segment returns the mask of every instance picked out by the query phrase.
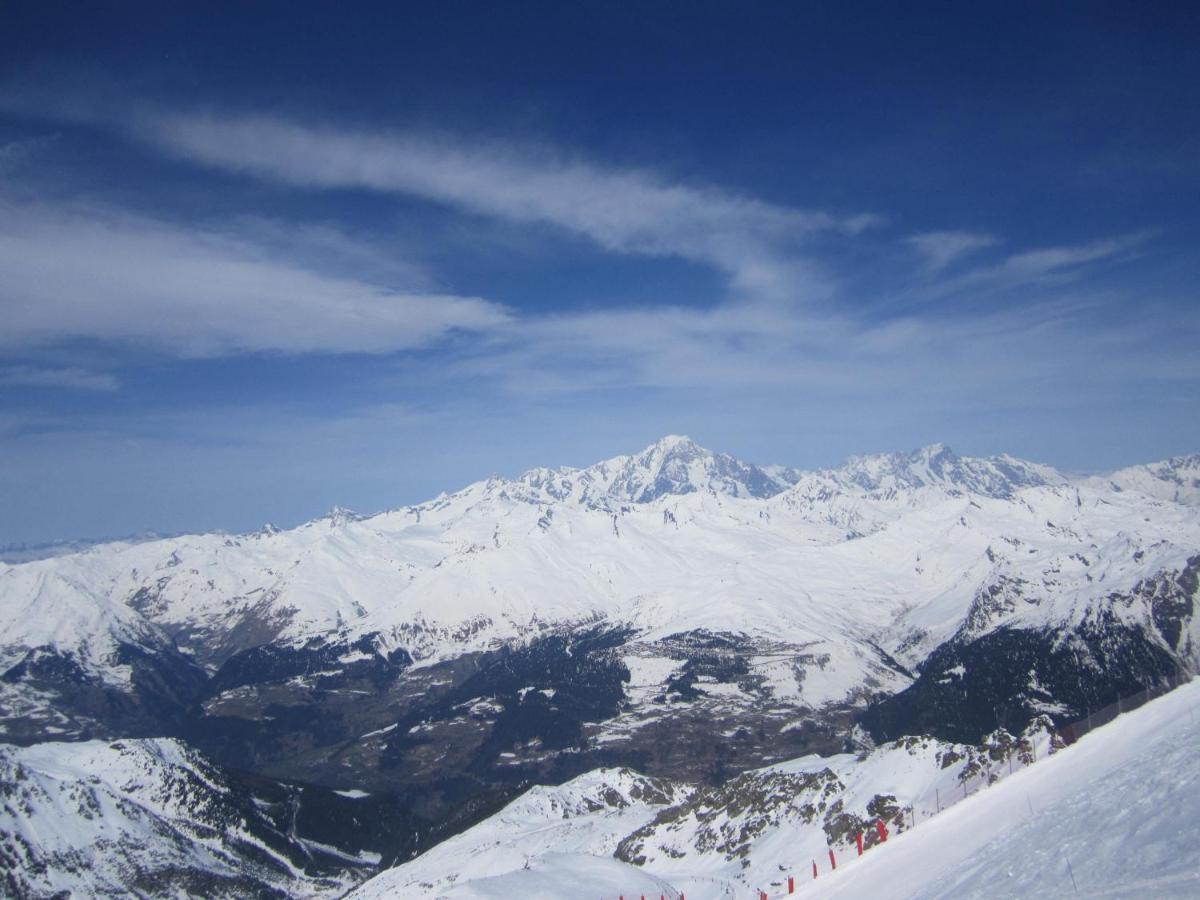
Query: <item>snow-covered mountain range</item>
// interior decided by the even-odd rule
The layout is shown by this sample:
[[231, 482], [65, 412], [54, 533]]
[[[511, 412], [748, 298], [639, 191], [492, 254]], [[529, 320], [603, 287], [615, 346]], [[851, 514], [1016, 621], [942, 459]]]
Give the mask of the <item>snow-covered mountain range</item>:
[[530, 782], [561, 783], [598, 767], [629, 767], [649, 777], [718, 786], [739, 773], [814, 753], [835, 754], [914, 734], [969, 745], [1000, 728], [1019, 734], [1037, 715], [1072, 719], [1142, 685], [1200, 664], [1200, 456], [1182, 457], [1099, 476], [1077, 477], [1011, 457], [967, 458], [939, 444], [910, 453], [855, 457], [839, 468], [812, 472], [746, 463], [670, 436], [639, 452], [580, 469], [536, 469], [512, 480], [494, 477], [421, 504], [363, 517], [341, 508], [297, 528], [111, 543], [52, 558], [0, 566], [0, 739], [13, 743], [171, 736], [203, 751], [213, 763], [281, 782], [370, 794], [376, 803], [413, 811], [402, 823], [407, 838], [359, 833], [341, 850], [404, 859], [511, 798]]

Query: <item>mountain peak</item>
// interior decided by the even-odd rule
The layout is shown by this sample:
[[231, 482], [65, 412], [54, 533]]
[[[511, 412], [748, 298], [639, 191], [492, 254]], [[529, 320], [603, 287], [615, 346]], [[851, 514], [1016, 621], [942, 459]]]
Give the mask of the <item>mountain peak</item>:
[[1163, 500], [1191, 506], [1200, 506], [1200, 453], [1173, 457], [1158, 462], [1124, 468], [1104, 476], [1099, 476], [1088, 479], [1089, 483], [1122, 491], [1133, 490]]
[[729, 454], [713, 452], [697, 444], [689, 437], [671, 434], [662, 438], [639, 453], [610, 460], [586, 470], [608, 480], [607, 494], [610, 498], [635, 502], [649, 502], [664, 496], [704, 492], [739, 497], [770, 497], [787, 488], [791, 482], [785, 475], [788, 470], [772, 471], [743, 461]]
[[793, 470], [782, 467], [762, 467], [747, 463], [728, 454], [711, 452], [685, 435], [669, 434], [633, 454], [611, 458], [582, 469], [530, 469], [517, 480], [545, 499], [561, 502], [572, 496], [579, 502], [602, 506], [614, 504], [651, 502], [664, 496], [707, 493], [729, 496], [765, 498], [780, 493], [796, 481]]
[[1051, 467], [1034, 464], [1008, 455], [984, 458], [964, 457], [957, 454], [945, 443], [937, 442], [907, 453], [889, 453], [851, 457], [841, 468], [822, 474], [837, 482], [870, 493], [937, 488], [952, 494], [967, 493], [999, 498], [1011, 497], [1015, 491], [1027, 487], [1062, 483], [1063, 477]]
[[667, 451], [679, 449], [690, 450], [694, 449], [709, 452], [700, 447], [689, 437], [685, 435], [669, 434], [664, 436], [648, 447], [647, 450], [658, 449], [668, 450]]
[[348, 508], [336, 504], [323, 518], [329, 520], [334, 527], [342, 526], [348, 523], [362, 520], [365, 517]]
[[942, 442], [936, 442], [931, 444], [924, 446], [912, 452], [909, 456], [924, 460], [943, 459], [947, 460], [958, 459], [958, 455], [946, 444]]
[[711, 458], [715, 456], [713, 452], [699, 445], [687, 436], [675, 435], [667, 435], [630, 457], [635, 460], [644, 461], [649, 465], [674, 459], [680, 459]]

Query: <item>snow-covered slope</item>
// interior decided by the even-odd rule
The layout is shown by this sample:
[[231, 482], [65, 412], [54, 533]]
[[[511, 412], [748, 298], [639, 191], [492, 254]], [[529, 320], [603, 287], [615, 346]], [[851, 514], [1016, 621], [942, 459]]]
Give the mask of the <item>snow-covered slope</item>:
[[[830, 846], [845, 863], [853, 858], [856, 834], [865, 832], [868, 849], [878, 843], [872, 822], [882, 817], [896, 833], [932, 816], [940, 800], [948, 805], [967, 791], [975, 791], [995, 777], [1029, 765], [1048, 754], [1052, 738], [1046, 722], [1035, 723], [1024, 735], [993, 734], [980, 746], [950, 744], [930, 738], [910, 738], [857, 754], [806, 757], [743, 774], [717, 787], [677, 785], [624, 770], [598, 769], [557, 788], [535, 787], [493, 816], [421, 856], [371, 879], [354, 893], [355, 898], [458, 896], [453, 890], [476, 880], [519, 871], [553, 854], [570, 854], [572, 858], [611, 857], [658, 877], [693, 896], [784, 885], [787, 873], [806, 875], [813, 859], [824, 868]], [[613, 870], [620, 878], [610, 895], [636, 893], [637, 875]]]
[[624, 503], [647, 503], [668, 495], [679, 495], [697, 492], [737, 497], [769, 498], [794, 484], [801, 474], [798, 470], [776, 465], [763, 467], [744, 462], [728, 454], [711, 452], [684, 436], [669, 435], [637, 454], [616, 457], [585, 468], [534, 469], [520, 476], [519, 483], [537, 493], [542, 501], [568, 500], [610, 510]]
[[1011, 500], [1024, 488], [1066, 485], [1070, 480], [1053, 468], [1004, 455], [988, 458], [960, 457], [944, 444], [934, 444], [909, 453], [891, 453], [851, 457], [841, 468], [796, 474], [793, 487], [780, 499], [787, 508], [815, 522], [828, 523], [855, 536], [876, 531], [910, 511], [936, 505], [949, 498], [969, 496]]
[[[613, 859], [583, 854], [548, 853], [530, 861], [527, 867], [498, 874], [471, 879], [438, 892], [436, 896], [450, 900], [508, 900], [519, 897], [523, 900], [560, 900], [578, 895], [583, 890], [605, 897], [655, 897], [677, 899], [680, 895], [670, 885], [646, 872]], [[423, 888], [410, 892], [406, 890], [383, 895], [415, 898], [433, 896]]]
[[[620, 840], [652, 819], [656, 812], [689, 796], [689, 787], [642, 776], [628, 770], [600, 769], [558, 787], [535, 787], [481, 824], [451, 838], [416, 859], [378, 875], [353, 894], [356, 900], [379, 897], [430, 896], [477, 896], [465, 891], [467, 882], [486, 881], [494, 885], [496, 877], [522, 872], [531, 860], [556, 860], [555, 865], [579, 872], [577, 857], [607, 857], [608, 873], [600, 876], [610, 880], [616, 871], [620, 891], [631, 891], [646, 879], [645, 874], [612, 859]], [[599, 888], [589, 880], [588, 887], [593, 893]], [[471, 891], [485, 891], [477, 885]]]
[[[98, 741], [69, 744], [53, 742], [22, 749], [0, 749], [0, 893], [13, 897], [125, 895], [199, 895], [230, 898], [297, 891], [309, 896], [336, 896], [353, 881], [306, 874], [305, 869], [320, 871], [320, 860], [264, 812], [271, 805], [230, 785], [222, 773], [200, 756], [173, 740], [129, 740], [107, 744]], [[286, 808], [277, 818], [287, 821]]]
[[970, 798], [836, 873], [804, 888], [809, 897], [957, 898], [1102, 896], [1119, 897], [1193, 898], [1200, 894], [1200, 789], [1200, 756], [1194, 751], [1200, 739], [1200, 684], [1192, 682], [1096, 730], [1066, 750]]
[[151, 735], [178, 724], [186, 707], [198, 697], [205, 679], [204, 672], [180, 652], [164, 630], [115, 597], [91, 590], [70, 573], [75, 564], [69, 562], [61, 569], [45, 562], [12, 567], [0, 573], [0, 723], [0, 738], [31, 739], [126, 734]]
[[1098, 476], [1088, 479], [1088, 483], [1102, 488], [1106, 486], [1116, 490], [1131, 491], [1164, 500], [1194, 506], [1200, 506], [1200, 454], [1192, 454], [1145, 465], [1134, 466], [1119, 470], [1106, 476]]
[[651, 822], [626, 837], [618, 847], [617, 858], [640, 865], [680, 886], [702, 879], [764, 889], [781, 883], [781, 873], [805, 874], [814, 860], [824, 869], [829, 848], [845, 863], [854, 858], [856, 835], [863, 832], [868, 849], [877, 843], [873, 823], [881, 818], [892, 832], [902, 832], [935, 812], [938, 807], [1047, 755], [1054, 736], [1047, 720], [1036, 721], [1020, 736], [998, 730], [977, 747], [914, 737], [888, 743], [868, 752], [823, 757], [812, 755], [740, 775], [719, 786], [698, 789], [684, 801], [659, 812]]
[[[806, 757], [742, 775], [717, 788], [671, 788], [661, 783], [639, 795], [629, 789], [640, 782], [630, 771], [597, 770], [557, 789], [535, 788], [502, 811], [418, 858], [372, 878], [351, 894], [355, 898], [503, 896], [490, 887], [536, 891], [529, 896], [636, 896], [648, 888], [636, 871], [692, 897], [785, 897], [790, 875], [804, 897], [914, 897], [1141, 896], [1192, 897], [1200, 885], [1200, 833], [1191, 825], [1200, 811], [1200, 758], [1192, 751], [1200, 734], [1200, 684], [1190, 683], [1064, 747], [1040, 724], [1018, 739], [998, 732], [978, 748], [913, 737], [856, 755]], [[616, 845], [615, 856], [631, 868], [600, 864]], [[889, 840], [880, 843], [873, 825], [885, 821]], [[864, 832], [866, 853], [857, 855], [854, 835]], [[830, 848], [839, 862], [834, 872], [828, 862]]]
[[139, 646], [151, 651], [173, 648], [173, 642], [154, 624], [132, 607], [109, 595], [88, 590], [87, 586], [72, 577], [69, 566], [59, 567], [45, 562], [10, 567], [2, 572], [3, 588], [0, 599], [0, 669], [7, 669], [21, 661], [29, 650], [37, 648], [65, 648], [74, 652], [76, 661], [85, 674], [128, 684], [131, 672], [116, 659], [120, 645]]

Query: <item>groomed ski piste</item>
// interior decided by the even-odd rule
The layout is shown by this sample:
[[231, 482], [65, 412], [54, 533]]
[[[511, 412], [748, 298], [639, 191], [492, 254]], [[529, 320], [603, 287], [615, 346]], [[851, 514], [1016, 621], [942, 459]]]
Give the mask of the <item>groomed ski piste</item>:
[[813, 898], [851, 898], [1200, 897], [1200, 683], [1193, 681], [1090, 733], [1066, 749], [974, 795], [877, 848], [835, 874], [803, 885], [803, 893]]
[[[843, 856], [840, 868], [832, 873], [821, 859], [820, 876], [814, 880], [809, 870], [794, 871], [795, 860], [755, 859], [756, 870], [792, 871], [797, 897], [849, 898], [1200, 897], [1200, 685], [1195, 680], [1091, 732], [1072, 745], [973, 794], [856, 858]], [[522, 868], [500, 874], [473, 873], [450, 887], [421, 896], [542, 900], [565, 898], [687, 898], [691, 900], [761, 898], [760, 890], [711, 876], [677, 877], [684, 861], [667, 876], [591, 853], [546, 852], [527, 858]], [[354, 891], [354, 898], [413, 897], [416, 885], [401, 886], [386, 871]], [[786, 887], [763, 886], [770, 898], [787, 896]], [[773, 849], [787, 846], [782, 834], [767, 843]]]

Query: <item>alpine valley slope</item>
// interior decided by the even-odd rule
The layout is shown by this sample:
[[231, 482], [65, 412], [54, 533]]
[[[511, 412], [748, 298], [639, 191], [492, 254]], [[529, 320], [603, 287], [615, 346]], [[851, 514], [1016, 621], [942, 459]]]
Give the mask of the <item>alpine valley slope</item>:
[[[1112, 896], [1194, 897], [1200, 884], [1200, 833], [1192, 825], [1200, 811], [1200, 757], [1193, 751], [1200, 732], [1200, 684], [1191, 682], [1099, 728], [1065, 748], [1040, 723], [1018, 739], [997, 733], [979, 748], [945, 744], [932, 738], [906, 739], [858, 756], [807, 757], [744, 774], [721, 788], [691, 788], [652, 781], [626, 771], [597, 770], [558, 788], [535, 788], [500, 812], [412, 861], [375, 876], [351, 893], [353, 900], [426, 897], [467, 898], [518, 896], [537, 900], [585, 895], [612, 898], [651, 891], [703, 899], [787, 896], [788, 875], [795, 878], [799, 896], [899, 898]], [[938, 813], [922, 801], [962, 795], [965, 784], [971, 795]], [[889, 824], [889, 841], [880, 843], [870, 825], [880, 817]], [[856, 857], [853, 834], [866, 833], [866, 854]], [[827, 848], [834, 848], [842, 864], [832, 872], [826, 861]], [[821, 876], [810, 880], [813, 862]]]
[[[878, 843], [871, 823], [882, 817], [894, 832], [906, 831], [916, 810], [924, 821], [935, 806], [938, 790], [948, 802], [966, 786], [975, 791], [994, 775], [1029, 765], [1048, 754], [1054, 735], [1044, 718], [1018, 737], [997, 731], [979, 746], [951, 744], [932, 738], [908, 738], [859, 754], [808, 756], [740, 775], [715, 788], [642, 777], [626, 769], [597, 769], [558, 787], [535, 787], [494, 815], [413, 860], [374, 877], [352, 893], [355, 899], [487, 896], [491, 885], [502, 882], [514, 889], [510, 896], [572, 897], [584, 883], [590, 896], [637, 896], [639, 880], [649, 875], [692, 897], [756, 896], [759, 889], [779, 893], [789, 875], [806, 877], [810, 862], [819, 859], [824, 869], [827, 848], [834, 847], [844, 862], [852, 858], [856, 834], [866, 831], [868, 848]], [[598, 857], [611, 861], [600, 882], [575, 880], [543, 893], [527, 882], [549, 859], [569, 877], [572, 870], [587, 871], [587, 861]]]
[[654, 776], [716, 785], [740, 772], [816, 752], [830, 754], [911, 733], [971, 744], [1000, 726], [1018, 734], [1039, 713], [1071, 719], [1180, 668], [1194, 672], [1200, 652], [1196, 599], [1200, 573], [1200, 457], [1183, 457], [1098, 478], [1077, 478], [1009, 457], [967, 459], [938, 444], [915, 452], [853, 458], [839, 469], [811, 472], [754, 466], [670, 436], [641, 452], [581, 469], [537, 469], [513, 480], [492, 478], [422, 504], [362, 518], [343, 509], [285, 532], [270, 527], [251, 535], [212, 534], [97, 546], [76, 554], [0, 567], [0, 737], [12, 743], [134, 737], [181, 737], [220, 764], [282, 781], [370, 793], [373, 802], [414, 812], [404, 841], [360, 836], [342, 850], [406, 859], [426, 846], [441, 822], [472, 822], [534, 781], [557, 784], [595, 768], [627, 766]]
[[120, 742], [45, 743], [35, 747], [0, 749], [0, 894], [7, 897], [132, 896], [280, 897], [300, 893], [310, 897], [339, 896], [355, 882], [345, 874], [348, 869], [368, 870], [379, 858], [351, 858], [294, 836], [295, 794], [280, 785], [232, 781], [202, 757], [173, 740], [132, 740]]
[[1194, 826], [1200, 811], [1200, 758], [1194, 750], [1200, 740], [1200, 684], [1193, 681], [1088, 734], [1065, 751], [974, 796], [832, 877], [818, 881], [808, 895], [821, 898], [890, 897], [898, 898], [1093, 897], [1193, 898], [1200, 894], [1200, 831]]

